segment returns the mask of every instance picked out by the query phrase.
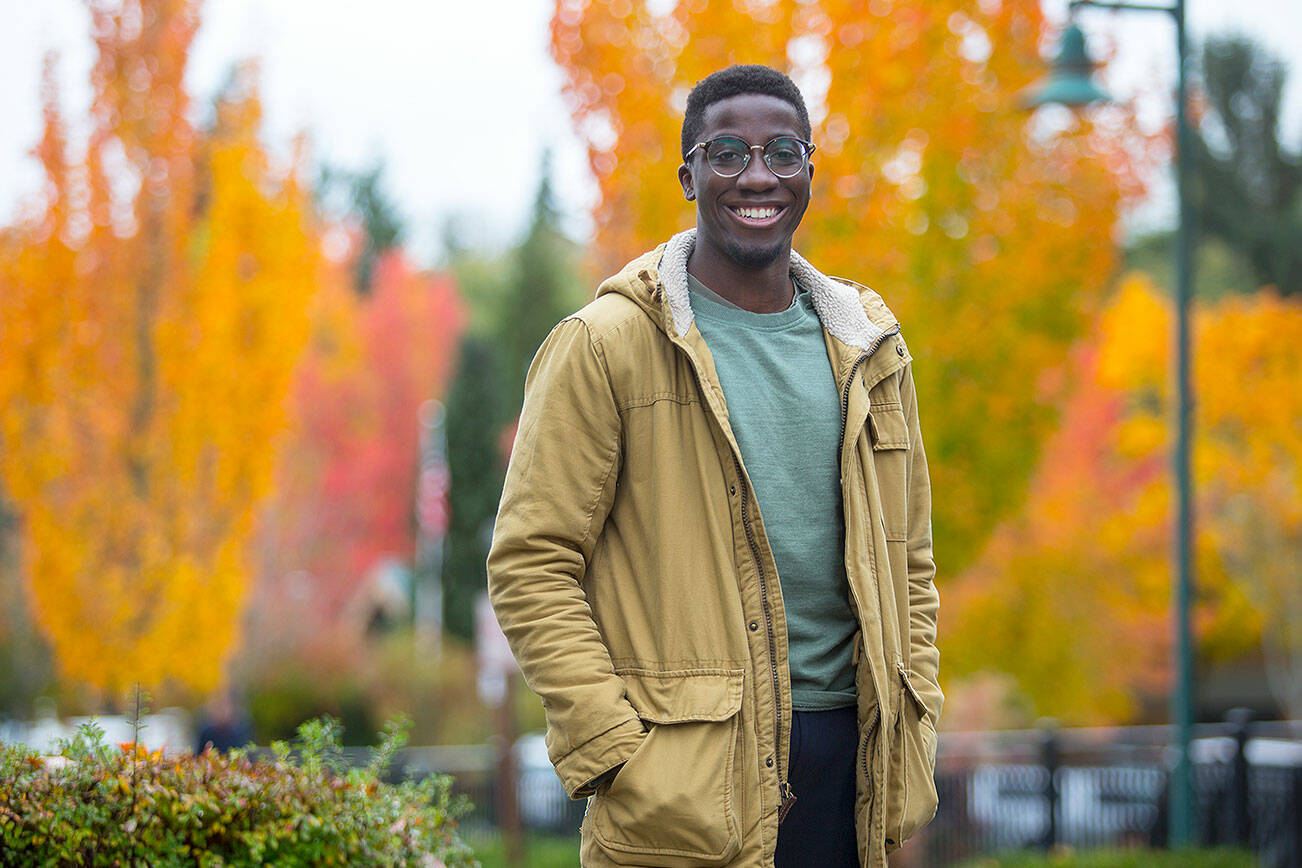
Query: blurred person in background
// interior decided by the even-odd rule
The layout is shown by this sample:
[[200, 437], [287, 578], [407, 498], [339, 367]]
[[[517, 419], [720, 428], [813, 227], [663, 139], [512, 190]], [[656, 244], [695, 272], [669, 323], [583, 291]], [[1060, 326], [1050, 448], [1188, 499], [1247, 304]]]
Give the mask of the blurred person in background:
[[211, 747], [214, 751], [225, 751], [250, 744], [253, 740], [252, 722], [237, 691], [228, 688], [218, 691], [200, 711], [200, 724], [198, 732], [196, 752], [200, 753]]
[[792, 250], [792, 237], [810, 201], [814, 147], [806, 104], [794, 83], [776, 69], [733, 66], [703, 79], [689, 95], [682, 130], [679, 181], [698, 222], [600, 284], [594, 301], [556, 326], [533, 359], [489, 559], [489, 585], [495, 611], [529, 684], [544, 700], [549, 756], [571, 798], [591, 797], [580, 835], [583, 865], [875, 866], [935, 814], [935, 723], [941, 710], [929, 486], [908, 352], [896, 320], [877, 293], [853, 282], [825, 276]]

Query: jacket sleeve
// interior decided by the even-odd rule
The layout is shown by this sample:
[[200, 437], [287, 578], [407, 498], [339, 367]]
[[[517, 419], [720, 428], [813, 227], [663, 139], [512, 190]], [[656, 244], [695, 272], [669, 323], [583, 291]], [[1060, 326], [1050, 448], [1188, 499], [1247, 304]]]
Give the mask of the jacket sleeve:
[[527, 377], [523, 407], [506, 477], [488, 561], [488, 589], [495, 612], [528, 685], [541, 697], [547, 720], [547, 747], [564, 787], [573, 799], [589, 795], [594, 780], [627, 760], [645, 737], [645, 729], [626, 697], [623, 680], [616, 674], [582, 587], [586, 569], [612, 502], [621, 462], [621, 423], [604, 363], [584, 321], [573, 317], [558, 324], [539, 349]]
[[901, 387], [901, 398], [909, 431], [910, 446], [908, 476], [907, 555], [909, 618], [910, 670], [915, 679], [914, 686], [929, 711], [933, 724], [938, 721], [944, 699], [938, 680], [939, 654], [936, 643], [939, 596], [934, 581], [936, 570], [933, 557], [931, 515], [931, 496], [926, 457], [919, 423], [915, 388], [911, 370], [909, 365], [904, 371]]

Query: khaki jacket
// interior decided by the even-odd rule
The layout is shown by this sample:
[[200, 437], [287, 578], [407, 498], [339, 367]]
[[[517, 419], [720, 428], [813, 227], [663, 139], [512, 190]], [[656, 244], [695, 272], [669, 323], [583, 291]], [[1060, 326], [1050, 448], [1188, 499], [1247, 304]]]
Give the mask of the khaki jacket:
[[[533, 361], [488, 563], [490, 599], [525, 677], [546, 708], [548, 752], [569, 795], [592, 797], [581, 829], [584, 866], [770, 866], [783, 807], [791, 716], [786, 630], [781, 589], [761, 516], [733, 433], [712, 358], [693, 321], [685, 276], [695, 232], [689, 230], [634, 261], [600, 286], [595, 300], [554, 328]], [[938, 598], [933, 582], [929, 486], [907, 349], [896, 321], [876, 292], [821, 275], [793, 251], [792, 275], [810, 290], [823, 327], [843, 407], [842, 476], [847, 576], [861, 631], [855, 642], [860, 733], [857, 822], [861, 864], [875, 866], [934, 815], [937, 800], [933, 776], [937, 718], [942, 704], [935, 639]], [[615, 778], [593, 781], [623, 763]]]

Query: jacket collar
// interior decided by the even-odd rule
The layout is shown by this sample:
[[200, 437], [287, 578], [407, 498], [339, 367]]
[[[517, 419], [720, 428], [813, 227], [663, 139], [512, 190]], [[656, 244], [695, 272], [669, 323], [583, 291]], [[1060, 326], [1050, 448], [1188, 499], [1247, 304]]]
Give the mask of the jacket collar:
[[[809, 291], [815, 310], [826, 331], [848, 346], [871, 352], [886, 331], [869, 319], [856, 288], [839, 282], [821, 273], [793, 250], [791, 254], [790, 275]], [[690, 304], [687, 276], [687, 263], [694, 248], [696, 229], [689, 229], [672, 237], [665, 246], [658, 267], [659, 276], [672, 317], [674, 328], [680, 338], [686, 337], [695, 319]]]

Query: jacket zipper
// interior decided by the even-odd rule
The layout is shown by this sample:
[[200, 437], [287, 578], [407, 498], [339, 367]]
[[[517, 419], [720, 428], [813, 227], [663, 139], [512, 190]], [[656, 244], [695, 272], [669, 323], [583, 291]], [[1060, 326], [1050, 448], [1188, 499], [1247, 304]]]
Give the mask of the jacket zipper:
[[[738, 457], [733, 453], [734, 464], [741, 486], [741, 510], [743, 526], [758, 572], [761, 601], [765, 622], [773, 691], [776, 705], [774, 755], [780, 751], [781, 734], [780, 679], [775, 660], [775, 634], [770, 606], [768, 600], [766, 576], [749, 516], [749, 495], [747, 479]], [[779, 825], [797, 799], [789, 783], [783, 775], [783, 767], [778, 765], [779, 789], [781, 800], [779, 808]]]
[[847, 422], [850, 391], [856, 373], [861, 364], [867, 361], [871, 356], [877, 350], [887, 337], [899, 334], [900, 328], [898, 324], [890, 330], [882, 333], [865, 352], [858, 357], [852, 367], [842, 394], [840, 444], [843, 450]]
[[867, 785], [871, 785], [871, 777], [869, 763], [868, 743], [877, 727], [880, 720], [880, 702], [873, 708], [873, 715], [865, 731], [863, 740], [862, 761], [862, 771]]
[[[741, 488], [741, 509], [743, 525], [749, 546], [757, 568], [768, 646], [771, 678], [776, 707], [774, 754], [779, 752], [781, 741], [780, 677], [777, 669], [775, 653], [776, 642], [771, 611], [768, 600], [766, 576], [749, 516], [749, 493], [747, 479], [738, 457], [734, 451], [732, 456]], [[842, 411], [840, 440], [843, 449], [848, 410], [849, 392], [857, 368], [873, 354], [887, 337], [899, 333], [900, 329], [897, 324], [892, 330], [882, 333], [862, 356], [857, 359], [850, 373], [842, 399]], [[782, 765], [779, 761], [778, 767], [780, 803], [778, 816], [780, 825], [796, 801], [796, 797], [788, 780], [784, 777]]]
[[[757, 569], [763, 613], [765, 621], [772, 686], [775, 703], [775, 732], [774, 751], [779, 779], [779, 825], [783, 820], [796, 800], [794, 792], [783, 774], [783, 766], [778, 757], [781, 741], [781, 721], [780, 678], [776, 664], [776, 642], [772, 615], [768, 597], [766, 575], [749, 514], [749, 487], [746, 475], [736, 451], [731, 452], [740, 487], [742, 521], [748, 544]], [[697, 380], [698, 388], [705, 394], [705, 387], [694, 363], [692, 368]]]

